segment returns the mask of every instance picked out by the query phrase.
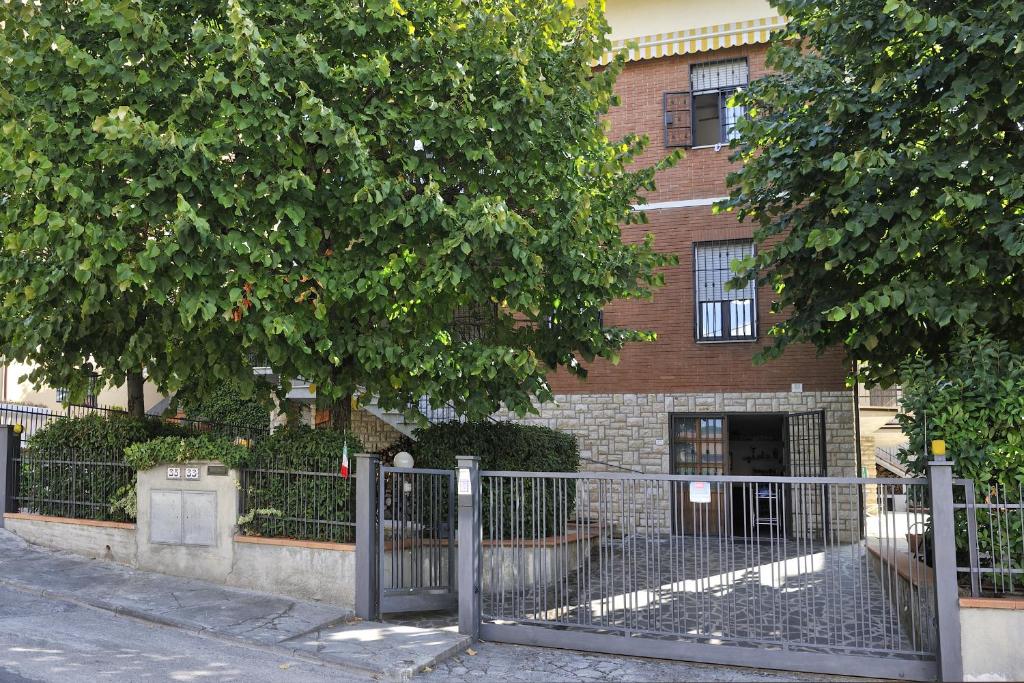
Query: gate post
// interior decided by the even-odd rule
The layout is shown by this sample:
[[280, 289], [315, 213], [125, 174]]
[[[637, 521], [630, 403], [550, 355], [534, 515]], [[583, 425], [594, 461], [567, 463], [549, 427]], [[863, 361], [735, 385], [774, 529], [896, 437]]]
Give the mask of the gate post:
[[379, 557], [377, 519], [378, 510], [377, 487], [379, 456], [375, 454], [355, 454], [356, 472], [356, 577], [355, 608], [356, 616], [365, 620], [375, 620], [379, 618], [380, 599], [379, 592]]
[[0, 528], [4, 527], [4, 512], [17, 512], [17, 494], [18, 474], [16, 468], [16, 462], [20, 449], [20, 435], [16, 433], [13, 426], [0, 426]]
[[941, 681], [958, 681], [963, 679], [961, 632], [954, 523], [954, 506], [952, 480], [952, 462], [941, 456], [936, 456], [928, 464], [928, 478], [931, 497], [931, 521], [932, 525], [938, 646], [936, 655]]
[[480, 473], [478, 456], [457, 456], [458, 469], [457, 482], [458, 508], [458, 595], [459, 633], [469, 636], [475, 640], [479, 638], [481, 609], [481, 598], [480, 589], [482, 524], [480, 499]]

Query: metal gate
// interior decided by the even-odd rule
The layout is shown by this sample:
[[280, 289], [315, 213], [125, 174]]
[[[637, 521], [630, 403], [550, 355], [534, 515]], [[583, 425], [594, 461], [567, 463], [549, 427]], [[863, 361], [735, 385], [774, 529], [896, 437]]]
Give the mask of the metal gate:
[[455, 470], [380, 467], [377, 496], [378, 508], [377, 521], [378, 549], [379, 613], [430, 611], [455, 608], [457, 604], [456, 576], [456, 519]]
[[[873, 479], [834, 477], [760, 477], [594, 473], [482, 472], [478, 473], [479, 555], [479, 636], [485, 640], [789, 670], [928, 680], [936, 676], [937, 633], [934, 616], [935, 596], [927, 565], [917, 562], [897, 570], [896, 554], [905, 542], [906, 525], [927, 521], [925, 512], [890, 514], [884, 500], [898, 491], [916, 490], [925, 495], [926, 479]], [[671, 500], [681, 500], [686, 490], [684, 533], [673, 533]], [[863, 530], [859, 513], [867, 497], [874, 512]], [[715, 499], [730, 501], [729, 506], [708, 504]]]
[[792, 413], [787, 416], [787, 427], [786, 431], [787, 443], [786, 454], [788, 475], [795, 476], [823, 477], [827, 475], [827, 460], [825, 430], [825, 414], [823, 410], [800, 413]]

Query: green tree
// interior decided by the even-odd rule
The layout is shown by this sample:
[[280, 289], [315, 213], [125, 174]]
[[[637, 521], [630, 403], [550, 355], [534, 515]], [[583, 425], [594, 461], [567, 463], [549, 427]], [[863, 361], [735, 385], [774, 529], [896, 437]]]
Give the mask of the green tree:
[[1024, 5], [1014, 0], [979, 3], [911, 0], [781, 0], [776, 7], [791, 20], [786, 31], [771, 48], [769, 62], [778, 74], [758, 80], [738, 98], [752, 113], [740, 126], [739, 158], [746, 165], [731, 177], [732, 194], [726, 206], [756, 224], [761, 253], [745, 266], [777, 291], [776, 309], [789, 315], [776, 329], [777, 341], [763, 357], [777, 356], [790, 342], [807, 341], [821, 348], [844, 343], [854, 357], [867, 362], [866, 381], [888, 384], [896, 378], [900, 361], [915, 355], [940, 359], [965, 325], [978, 323], [1019, 350], [1024, 336], [1024, 164], [1020, 153], [1024, 143]]
[[[47, 306], [79, 299], [91, 303], [85, 314], [66, 315], [90, 323], [74, 339], [102, 368], [146, 365], [158, 385], [179, 385], [192, 373], [253, 384], [243, 359], [248, 351], [264, 355], [280, 376], [313, 380], [341, 428], [349, 421], [350, 395], [361, 390], [387, 407], [403, 407], [424, 395], [476, 417], [502, 405], [523, 413], [551, 395], [544, 376], [555, 367], [585, 375], [581, 359], [613, 358], [626, 342], [652, 338], [647, 332], [601, 327], [599, 311], [613, 299], [649, 295], [667, 258], [656, 254], [650, 241], [624, 244], [619, 226], [644, 219], [629, 208], [652, 184], [656, 168], [632, 169], [643, 139], [608, 140], [602, 117], [615, 102], [611, 89], [622, 60], [595, 74], [590, 65], [611, 43], [598, 1], [577, 9], [573, 2], [391, 0], [283, 2], [112, 3], [90, 0], [69, 5], [22, 5], [5, 21], [0, 83], [27, 83], [27, 88], [3, 90], [4, 147], [0, 185], [15, 185], [4, 210], [5, 258], [0, 280], [15, 302], [0, 331], [21, 357], [43, 348], [65, 318], [23, 340], [17, 321], [42, 316], [38, 284], [56, 267], [68, 270]], [[116, 90], [66, 124], [60, 117], [64, 83]], [[128, 334], [128, 348], [100, 358], [92, 326]], [[66, 349], [38, 351], [47, 378], [70, 372], [56, 357], [83, 357]], [[104, 204], [85, 209], [67, 193], [65, 175], [89, 175], [89, 189], [76, 195]], [[50, 254], [86, 217], [91, 217], [57, 264]], [[146, 320], [101, 309], [101, 304], [125, 308], [134, 294]], [[147, 234], [105, 249], [127, 227]], [[99, 155], [105, 179], [75, 155]], [[87, 296], [77, 277], [96, 284]]]
[[189, 312], [177, 297], [191, 278], [198, 287], [211, 284], [203, 275], [202, 232], [178, 216], [179, 191], [188, 189], [175, 145], [146, 136], [127, 146], [118, 137], [117, 123], [133, 112], [149, 117], [148, 126], [172, 132], [183, 99], [197, 86], [193, 71], [188, 69], [190, 30], [205, 9], [197, 3], [112, 3], [90, 0], [73, 3], [15, 3], [6, 7], [0, 27], [0, 213], [0, 289], [3, 293], [0, 330], [4, 358], [32, 363], [31, 381], [70, 388], [73, 400], [82, 400], [93, 371], [100, 372], [99, 385], [128, 385], [128, 411], [142, 417], [144, 371], [163, 388], [173, 388], [191, 374], [229, 362], [240, 354], [217, 331], [217, 309], [207, 302], [204, 316]]

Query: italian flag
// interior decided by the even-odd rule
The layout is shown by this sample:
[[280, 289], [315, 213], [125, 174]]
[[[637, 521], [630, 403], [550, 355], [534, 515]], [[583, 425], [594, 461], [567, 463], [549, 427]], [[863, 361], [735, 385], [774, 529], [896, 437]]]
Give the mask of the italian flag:
[[344, 478], [349, 478], [350, 474], [347, 444], [346, 440], [343, 444], [343, 449], [342, 458], [340, 466], [340, 475]]

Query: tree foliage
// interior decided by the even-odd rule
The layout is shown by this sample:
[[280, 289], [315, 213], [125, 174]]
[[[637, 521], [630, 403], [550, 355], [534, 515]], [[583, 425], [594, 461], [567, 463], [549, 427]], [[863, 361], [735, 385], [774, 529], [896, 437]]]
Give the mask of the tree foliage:
[[176, 395], [177, 403], [188, 419], [211, 423], [214, 430], [220, 425], [227, 425], [231, 427], [249, 427], [258, 432], [269, 431], [271, 406], [266, 385], [258, 386], [262, 391], [263, 396], [243, 397], [234, 383], [221, 383], [214, 386], [206, 386], [201, 383], [185, 388]]
[[1024, 356], [1009, 352], [1009, 344], [982, 332], [976, 336], [963, 336], [954, 340], [948, 357], [939, 362], [919, 356], [906, 362], [901, 369], [903, 395], [899, 420], [910, 441], [902, 456], [913, 471], [923, 475], [925, 459], [917, 456], [925, 452], [925, 444], [932, 439], [943, 439], [954, 462], [956, 476], [972, 479], [982, 486], [997, 485], [1017, 493], [1024, 484]]
[[[607, 25], [596, 1], [577, 9], [573, 2], [535, 3], [524, 0], [288, 1], [173, 2], [84, 0], [79, 3], [18, 4], [5, 18], [0, 46], [0, 184], [4, 189], [0, 285], [6, 294], [0, 333], [9, 355], [39, 364], [34, 380], [73, 385], [75, 369], [91, 358], [110, 382], [143, 365], [160, 388], [175, 389], [194, 376], [239, 382], [245, 395], [252, 389], [247, 353], [262, 355], [284, 378], [301, 376], [316, 383], [319, 395], [338, 399], [363, 389], [386, 407], [406, 406], [425, 394], [471, 415], [492, 413], [501, 403], [521, 412], [551, 395], [543, 376], [559, 365], [583, 375], [578, 358], [613, 357], [626, 342], [651, 336], [627, 329], [602, 329], [598, 312], [609, 300], [648, 295], [665, 260], [649, 243], [623, 244], [619, 225], [643, 219], [629, 208], [652, 185], [655, 169], [629, 170], [643, 140], [609, 141], [600, 117], [615, 103], [611, 88], [622, 61], [596, 74], [589, 65], [609, 46]], [[486, 311], [467, 327], [452, 324], [466, 310]]]
[[976, 3], [911, 0], [781, 0], [776, 6], [790, 21], [786, 33], [770, 48], [770, 64], [778, 73], [755, 82], [739, 98], [752, 115], [742, 123], [738, 157], [746, 165], [730, 178], [732, 193], [727, 206], [758, 225], [756, 237], [764, 249], [745, 265], [779, 293], [774, 307], [788, 315], [768, 356], [778, 355], [790, 342], [809, 341], [821, 348], [844, 343], [856, 359], [867, 361], [867, 381], [890, 383], [902, 360], [911, 356], [942, 357], [964, 326], [978, 323], [1019, 350], [1024, 320], [1024, 177], [1021, 150], [1024, 146], [1024, 4], [1011, 0]]

